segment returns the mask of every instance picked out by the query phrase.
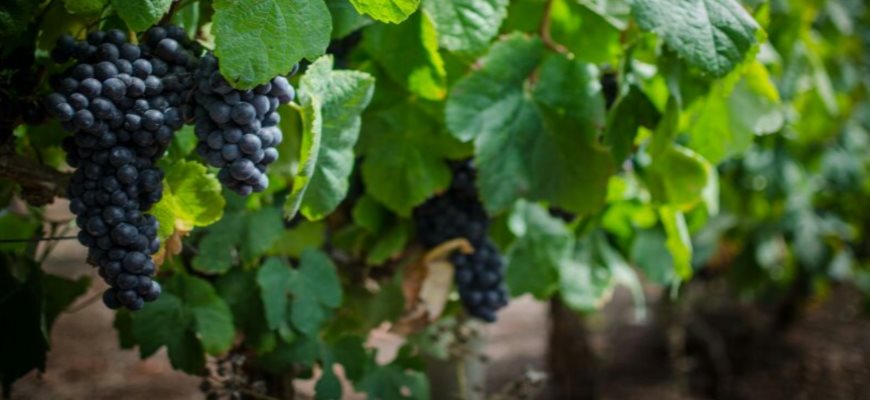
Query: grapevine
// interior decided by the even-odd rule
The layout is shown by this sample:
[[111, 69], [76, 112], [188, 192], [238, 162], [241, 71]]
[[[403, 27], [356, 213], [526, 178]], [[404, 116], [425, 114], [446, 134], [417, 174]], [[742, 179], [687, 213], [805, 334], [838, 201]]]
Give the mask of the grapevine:
[[[86, 395], [99, 398], [156, 387], [132, 380], [163, 379], [161, 368], [123, 380], [103, 378], [100, 367], [78, 372], [81, 365], [110, 365], [113, 372], [129, 370], [130, 357], [67, 364], [70, 349], [87, 349], [106, 336], [77, 335], [70, 325], [116, 330], [117, 346], [199, 378], [205, 398], [337, 398], [405, 399], [549, 397], [566, 398], [614, 397], [607, 385], [634, 347], [633, 328], [663, 350], [651, 362], [669, 372], [662, 397], [723, 397], [748, 391], [742, 378], [761, 371], [733, 329], [720, 329], [720, 314], [736, 329], [751, 321], [753, 337], [781, 340], [781, 332], [823, 322], [828, 308], [858, 315], [858, 303], [869, 298], [870, 96], [870, 8], [855, 0], [805, 4], [730, 0], [665, 1], [391, 0], [230, 1], [226, 0], [14, 0], [0, 3], [0, 325], [0, 395], [51, 398], [72, 375], [103, 382]], [[504, 378], [511, 355], [499, 349], [501, 341], [539, 340], [549, 348], [528, 355], [547, 369]], [[779, 397], [806, 389], [786, 370], [748, 381], [790, 382]], [[843, 384], [827, 397], [848, 397], [864, 389]], [[517, 328], [531, 309], [539, 310], [528, 332]], [[862, 357], [845, 359], [829, 372], [844, 373]], [[396, 336], [398, 347], [383, 353], [378, 340]], [[826, 359], [807, 359], [819, 373], [826, 373]]]

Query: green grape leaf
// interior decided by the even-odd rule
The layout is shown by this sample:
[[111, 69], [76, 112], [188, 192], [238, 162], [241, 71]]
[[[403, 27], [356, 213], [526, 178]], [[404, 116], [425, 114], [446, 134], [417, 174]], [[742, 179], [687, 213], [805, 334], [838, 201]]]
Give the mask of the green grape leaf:
[[682, 212], [670, 206], [661, 206], [659, 209], [659, 215], [666, 234], [666, 240], [665, 244], [672, 257], [674, 269], [678, 277], [684, 280], [689, 279], [693, 273], [691, 262], [692, 258], [692, 244], [685, 218]]
[[280, 238], [284, 229], [281, 210], [275, 207], [266, 207], [254, 212], [249, 212], [245, 214], [245, 228], [240, 246], [242, 260], [249, 261], [254, 259], [262, 255], [274, 245]]
[[164, 14], [168, 11], [172, 3], [172, 0], [112, 0], [111, 3], [113, 8], [129, 27], [134, 31], [141, 31], [145, 30], [159, 21]]
[[270, 258], [258, 269], [256, 280], [259, 286], [266, 319], [269, 328], [275, 330], [285, 327], [287, 324], [286, 315], [289, 302], [288, 295], [291, 289], [291, 283], [294, 278], [294, 271], [286, 264], [276, 258]]
[[235, 334], [231, 310], [224, 300], [218, 296], [213, 286], [208, 282], [199, 278], [186, 275], [176, 275], [164, 284], [165, 290], [177, 296], [183, 304], [184, 312], [191, 316], [191, 323], [189, 329], [193, 331], [207, 353], [214, 355], [219, 355], [229, 350], [232, 345]]
[[377, 265], [381, 264], [404, 249], [411, 235], [411, 230], [409, 225], [406, 220], [399, 220], [379, 236], [369, 250], [366, 260], [366, 264]]
[[365, 229], [370, 233], [376, 234], [380, 232], [389, 215], [388, 211], [380, 204], [369, 195], [367, 193], [358, 199], [352, 210], [352, 216], [354, 223]]
[[559, 281], [558, 272], [561, 264], [570, 258], [573, 251], [573, 237], [562, 221], [550, 216], [543, 207], [533, 203], [519, 202], [511, 216], [513, 233], [519, 237], [508, 250], [506, 257], [507, 261], [505, 280], [513, 296], [529, 293], [540, 299], [546, 299], [558, 289]]
[[528, 194], [532, 185], [527, 158], [535, 138], [542, 131], [542, 124], [533, 103], [524, 91], [524, 82], [541, 60], [544, 49], [541, 41], [518, 34], [514, 34], [492, 46], [489, 53], [482, 61], [483, 66], [465, 77], [454, 85], [446, 105], [446, 122], [451, 134], [463, 141], [475, 140], [476, 154], [475, 160], [478, 171], [478, 183], [483, 203], [490, 212], [496, 212], [507, 208], [518, 198]]
[[746, 151], [751, 145], [755, 136], [776, 132], [784, 125], [784, 114], [779, 104], [779, 95], [769, 76], [767, 69], [759, 62], [755, 61], [747, 66], [736, 85], [724, 81], [716, 82], [708, 95], [692, 104], [684, 113], [682, 125], [689, 135], [688, 146], [715, 164], [729, 157]]
[[429, 387], [428, 380], [425, 374], [421, 372], [408, 369], [404, 369], [397, 365], [392, 364], [375, 368], [367, 374], [357, 383], [356, 387], [366, 393], [370, 399], [404, 399], [429, 400]]
[[292, 219], [300, 209], [310, 182], [314, 174], [321, 145], [323, 126], [322, 108], [318, 97], [303, 94], [299, 98], [300, 104], [299, 117], [302, 127], [300, 136], [298, 164], [292, 180], [292, 190], [285, 203], [283, 209], [285, 218]]
[[163, 197], [154, 207], [153, 212], [157, 217], [161, 225], [160, 230], [160, 237], [165, 240], [175, 229], [187, 232], [196, 227], [201, 227], [209, 225], [219, 220], [223, 214], [225, 201], [221, 193], [221, 185], [213, 174], [209, 174], [203, 165], [192, 161], [179, 161], [169, 167], [164, 183]]
[[502, 22], [507, 14], [508, 0], [430, 0], [423, 3], [424, 9], [431, 17], [438, 33], [438, 41], [443, 48], [452, 51], [477, 52], [485, 47], [496, 35]]
[[46, 325], [50, 328], [58, 316], [79, 297], [86, 293], [91, 283], [91, 279], [87, 276], [83, 276], [73, 280], [53, 275], [46, 274], [43, 281], [44, 293], [44, 309], [43, 313]]
[[595, 234], [586, 237], [578, 242], [573, 257], [567, 259], [559, 264], [559, 291], [562, 301], [569, 307], [577, 311], [588, 312], [598, 310], [609, 297], [614, 287], [614, 278], [608, 264], [603, 258], [600, 241]]
[[[44, 304], [42, 280], [43, 274], [35, 262], [22, 258], [16, 261], [5, 256], [0, 262], [0, 293], [4, 293], [0, 306], [0, 314], [11, 322], [0, 331], [0, 351], [3, 355], [0, 359], [0, 378], [3, 392], [8, 394], [12, 383], [34, 369], [45, 371], [46, 353], [49, 349], [49, 340], [43, 318]], [[29, 273], [26, 277], [15, 276], [13, 269], [26, 268]]]
[[604, 204], [609, 177], [613, 174], [615, 167], [611, 154], [597, 142], [605, 122], [605, 110], [603, 97], [598, 80], [598, 70], [590, 64], [585, 64], [559, 56], [546, 58], [539, 71], [539, 80], [534, 92], [534, 97], [545, 129], [534, 137], [533, 147], [527, 153], [531, 182], [531, 198], [546, 201], [567, 211], [582, 215], [595, 211]]
[[293, 1], [281, 0], [214, 0], [213, 5], [214, 11], [212, 31], [215, 37], [215, 53], [220, 60], [220, 69], [223, 76], [240, 88], [250, 88], [269, 81], [276, 76], [289, 73], [293, 66], [303, 58], [313, 59], [324, 53], [331, 36], [332, 20], [324, 0]]
[[41, 2], [32, 0], [12, 0], [4, 1], [0, 6], [0, 36], [10, 36], [24, 31], [31, 22], [39, 10]]
[[420, 0], [349, 0], [360, 14], [366, 14], [379, 21], [391, 23], [399, 23], [403, 21], [416, 11], [420, 4]]
[[745, 59], [762, 34], [762, 30], [737, 0], [632, 0], [631, 5], [632, 13], [641, 29], [656, 33], [674, 50], [691, 65], [701, 69], [716, 77], [725, 76]]
[[294, 270], [278, 259], [273, 258], [266, 261], [257, 273], [257, 283], [260, 288], [267, 324], [272, 329], [286, 329], [289, 322], [302, 333], [312, 337], [316, 335], [320, 327], [328, 316], [329, 311], [340, 306], [342, 299], [342, 292], [336, 269], [329, 258], [321, 251], [309, 249], [302, 253], [299, 268]]
[[[13, 238], [28, 238], [33, 237], [35, 232], [40, 228], [40, 224], [38, 220], [19, 214], [7, 212], [0, 216], [0, 232], [3, 232], [4, 237]], [[26, 250], [26, 245], [22, 243], [0, 243], [0, 251], [22, 253]]]
[[251, 261], [267, 253], [282, 237], [284, 228], [280, 209], [273, 207], [265, 207], [255, 211], [245, 211], [228, 213], [220, 221], [209, 228], [208, 232], [200, 243], [200, 250], [193, 259], [192, 265], [196, 270], [206, 273], [224, 273], [231, 267], [236, 260], [236, 253], [241, 261]]
[[[543, 44], [538, 40], [515, 34], [495, 44], [482, 62], [483, 66], [469, 74], [454, 86], [446, 106], [446, 123], [453, 135], [461, 140], [474, 141], [481, 199], [488, 211], [493, 214], [505, 210], [520, 197], [545, 201], [577, 214], [584, 214], [596, 210], [604, 203], [607, 182], [615, 167], [609, 151], [598, 143], [598, 136], [604, 128], [605, 116], [604, 105], [596, 67], [556, 55], [543, 59]], [[530, 94], [527, 79], [540, 63], [537, 84]]]
[[334, 361], [342, 366], [348, 379], [355, 381], [359, 380], [363, 375], [371, 357], [369, 352], [366, 347], [364, 337], [353, 335], [346, 335], [333, 343], [331, 350], [335, 359]]
[[185, 309], [182, 300], [173, 293], [164, 292], [157, 300], [132, 315], [132, 333], [139, 347], [141, 357], [145, 358], [152, 355], [163, 346], [167, 347], [170, 362], [173, 367], [191, 373], [200, 373], [205, 363], [202, 346], [196, 339], [195, 335], [190, 327], [193, 321], [192, 315]]
[[332, 39], [340, 39], [345, 37], [356, 30], [368, 25], [373, 22], [370, 18], [359, 14], [348, 0], [325, 0], [330, 12], [332, 19]]
[[249, 269], [248, 270], [234, 269], [218, 277], [214, 283], [215, 289], [221, 298], [226, 302], [232, 313], [234, 323], [244, 333], [246, 343], [248, 343], [260, 353], [274, 349], [276, 342], [266, 322], [263, 304], [257, 280], [257, 271]]
[[401, 103], [396, 106], [378, 113], [377, 117], [383, 125], [382, 129], [376, 134], [368, 136], [368, 148], [365, 161], [362, 165], [362, 175], [369, 195], [399, 215], [409, 216], [413, 207], [421, 203], [438, 190], [446, 188], [450, 179], [450, 171], [442, 158], [440, 143], [444, 140], [443, 133], [436, 130], [437, 124], [417, 107], [409, 103]]
[[604, 143], [610, 147], [615, 161], [624, 161], [633, 151], [634, 141], [640, 127], [651, 129], [658, 125], [661, 114], [639, 86], [631, 84], [625, 95], [618, 99], [608, 115], [607, 130], [604, 137]]
[[70, 13], [75, 14], [89, 15], [96, 14], [102, 11], [105, 6], [109, 3], [109, 0], [65, 0], [64, 4], [66, 8]]
[[443, 60], [438, 51], [437, 33], [425, 13], [418, 12], [400, 25], [376, 24], [366, 29], [362, 44], [367, 51], [391, 79], [412, 93], [429, 100], [441, 100], [447, 94], [445, 69]]
[[598, 11], [586, 2], [575, 0], [556, 0], [552, 3], [550, 28], [551, 34], [554, 41], [564, 46], [580, 61], [597, 64], [606, 63], [617, 65], [622, 51], [621, 38], [621, 27], [615, 26], [605, 13]]
[[205, 365], [204, 352], [214, 355], [220, 355], [229, 349], [232, 344], [235, 333], [231, 311], [227, 305], [217, 294], [212, 286], [206, 281], [191, 276], [177, 275], [164, 282], [164, 291], [155, 302], [147, 304], [144, 309], [132, 315], [131, 330], [143, 358], [152, 355], [161, 347], [166, 346], [172, 366], [192, 374], [199, 373]]
[[631, 246], [631, 257], [633, 264], [637, 265], [647, 279], [652, 282], [662, 285], [668, 285], [674, 282], [676, 277], [676, 273], [674, 267], [673, 258], [667, 248], [666, 243], [667, 238], [664, 232], [658, 229], [639, 230]]
[[299, 258], [304, 250], [308, 248], [319, 248], [324, 244], [326, 237], [326, 226], [323, 221], [309, 222], [305, 221], [293, 228], [284, 230], [281, 236], [271, 249], [268, 254], [273, 255], [281, 255], [293, 258]]
[[709, 191], [711, 185], [718, 185], [715, 169], [709, 162], [699, 155], [686, 148], [674, 144], [667, 148], [659, 154], [653, 157], [652, 163], [647, 171], [646, 180], [649, 189], [655, 200], [675, 206], [680, 209], [685, 210], [690, 209], [705, 199], [705, 192]]
[[199, 272], [220, 274], [229, 270], [235, 261], [234, 251], [241, 239], [245, 226], [245, 222], [241, 214], [235, 213], [225, 215], [226, 216], [218, 222], [210, 227], [208, 232], [199, 244], [199, 250], [192, 260], [192, 267]]
[[291, 320], [294, 326], [302, 332], [310, 336], [316, 336], [317, 332], [327, 315], [327, 311], [337, 308], [342, 303], [342, 290], [335, 266], [327, 255], [318, 250], [309, 249], [303, 253], [300, 260], [300, 266], [290, 283], [291, 290], [293, 295], [291, 315]]
[[516, 113], [521, 109], [524, 98], [523, 83], [540, 62], [544, 52], [543, 42], [520, 34], [514, 34], [494, 44], [485, 58], [481, 61], [482, 67], [457, 82], [451, 91], [446, 104], [446, 123], [451, 133], [457, 138], [463, 141], [469, 141], [478, 137], [493, 134], [509, 136], [523, 120]]
[[[302, 147], [308, 150], [304, 169], [311, 169], [307, 179], [294, 180], [293, 192], [285, 204], [285, 215], [290, 218], [299, 210], [310, 220], [321, 219], [333, 211], [344, 198], [349, 187], [349, 179], [354, 163], [354, 147], [359, 136], [361, 121], [360, 115], [369, 103], [374, 91], [374, 79], [368, 74], [355, 71], [333, 71], [331, 57], [322, 57], [310, 66], [300, 82], [301, 101], [305, 109], [319, 107], [312, 113], [304, 111], [303, 118], [306, 133]], [[306, 145], [306, 139], [321, 141], [317, 144]], [[316, 121], [311, 121], [306, 116], [314, 115]], [[322, 130], [318, 133], [313, 131], [318, 128]]]

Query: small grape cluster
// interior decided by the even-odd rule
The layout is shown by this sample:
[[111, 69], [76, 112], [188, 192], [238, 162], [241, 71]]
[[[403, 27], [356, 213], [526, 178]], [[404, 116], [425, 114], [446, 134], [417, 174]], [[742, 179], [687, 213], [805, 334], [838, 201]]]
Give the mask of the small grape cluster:
[[184, 30], [158, 27], [148, 32], [145, 36], [156, 38], [140, 46], [129, 42], [126, 34], [119, 30], [90, 32], [85, 41], [77, 41], [68, 35], [61, 36], [51, 54], [55, 62], [64, 63], [72, 59], [75, 63], [50, 81], [55, 92], [46, 97], [47, 109], [60, 120], [64, 129], [73, 133], [62, 142], [69, 165], [76, 168], [68, 187], [70, 207], [80, 228], [79, 241], [89, 249], [88, 262], [99, 268], [99, 275], [112, 287], [103, 294], [103, 302], [110, 308], [141, 309], [146, 301], [154, 301], [162, 291], [160, 285], [152, 279], [156, 268], [150, 256], [159, 250], [160, 242], [157, 237], [158, 223], [152, 215], [145, 214], [162, 196], [163, 173], [154, 164], [164, 153], [174, 134], [183, 124], [182, 110], [185, 81], [190, 86], [190, 71], [196, 66], [196, 57], [186, 47], [173, 45], [184, 37]]
[[494, 322], [496, 318], [496, 312], [508, 303], [509, 297], [507, 290], [503, 283], [503, 261], [494, 245], [489, 240], [485, 240], [481, 246], [475, 248], [474, 252], [470, 254], [456, 253], [452, 254], [450, 259], [455, 268], [455, 281], [457, 285], [462, 303], [469, 314], [487, 322]]
[[455, 268], [455, 279], [463, 305], [470, 315], [488, 322], [495, 322], [497, 310], [506, 305], [509, 299], [508, 293], [503, 283], [503, 261], [494, 245], [486, 237], [489, 222], [487, 214], [479, 200], [475, 184], [476, 174], [470, 160], [452, 165], [453, 177], [450, 187], [444, 193], [432, 198], [414, 210], [414, 214], [418, 236], [428, 249], [453, 238], [466, 238], [476, 250], [470, 254], [453, 253], [451, 261]]
[[267, 166], [278, 158], [277, 146], [282, 142], [282, 133], [278, 125], [280, 117], [276, 110], [280, 103], [286, 103], [294, 100], [295, 92], [286, 77], [280, 76], [267, 83], [250, 90], [235, 90], [220, 73], [217, 58], [208, 53], [203, 57], [195, 75], [196, 85], [194, 96], [196, 107], [194, 111], [195, 133], [199, 141], [196, 149], [198, 153], [209, 165], [219, 168], [218, 179], [228, 188], [243, 196], [255, 192], [261, 192], [268, 187], [269, 181], [266, 172]]
[[417, 208], [413, 212], [417, 228], [418, 236], [423, 245], [430, 248], [454, 238], [466, 238], [475, 247], [482, 243], [489, 226], [489, 220], [486, 212], [478, 199], [475, 184], [475, 171], [470, 161], [453, 164], [453, 177], [450, 187], [443, 194], [433, 197]]

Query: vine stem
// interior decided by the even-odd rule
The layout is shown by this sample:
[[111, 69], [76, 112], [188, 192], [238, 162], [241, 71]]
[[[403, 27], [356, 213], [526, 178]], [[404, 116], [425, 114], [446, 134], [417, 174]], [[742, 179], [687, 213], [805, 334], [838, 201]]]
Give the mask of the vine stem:
[[32, 238], [10, 239], [0, 239], [0, 243], [25, 243], [47, 241], [51, 241], [68, 240], [77, 239], [77, 236], [62, 236], [58, 237], [38, 237]]
[[70, 174], [58, 171], [25, 157], [15, 154], [10, 142], [0, 147], [0, 178], [12, 181], [21, 185], [23, 198], [32, 205], [39, 206], [50, 204], [55, 197], [66, 197], [65, 190]]
[[539, 28], [539, 34], [544, 44], [549, 48], [559, 53], [564, 54], [568, 53], [567, 49], [562, 45], [552, 39], [550, 32], [553, 0], [547, 0], [544, 6], [544, 13], [542, 16]]

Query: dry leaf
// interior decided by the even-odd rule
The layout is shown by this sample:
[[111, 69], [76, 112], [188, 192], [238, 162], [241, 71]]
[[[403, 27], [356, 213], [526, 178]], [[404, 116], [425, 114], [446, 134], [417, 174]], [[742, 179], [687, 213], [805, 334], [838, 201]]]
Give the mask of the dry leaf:
[[404, 272], [402, 287], [405, 299], [405, 312], [401, 319], [394, 325], [392, 331], [404, 334], [415, 332], [423, 328], [439, 317], [444, 309], [452, 288], [454, 271], [453, 265], [448, 261], [450, 254], [457, 250], [467, 254], [473, 252], [473, 248], [467, 240], [461, 238], [448, 241], [434, 248], [425, 254], [417, 261], [407, 267]]

